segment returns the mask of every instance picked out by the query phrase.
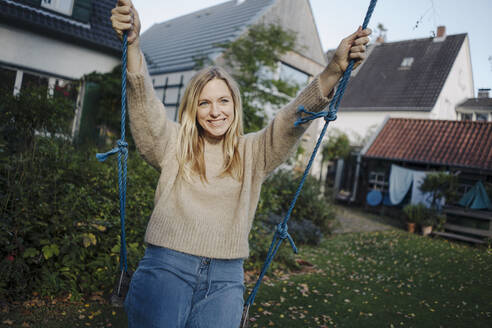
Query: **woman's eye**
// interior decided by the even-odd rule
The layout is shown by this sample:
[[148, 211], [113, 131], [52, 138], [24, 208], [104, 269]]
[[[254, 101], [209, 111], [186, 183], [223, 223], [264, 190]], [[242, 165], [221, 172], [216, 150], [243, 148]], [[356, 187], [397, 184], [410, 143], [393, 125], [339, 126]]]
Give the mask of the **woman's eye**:
[[224, 98], [220, 100], [222, 101], [220, 102], [224, 103], [228, 103], [230, 101], [228, 99]]
[[201, 107], [206, 105], [208, 103], [204, 101], [203, 102], [199, 102], [199, 106]]

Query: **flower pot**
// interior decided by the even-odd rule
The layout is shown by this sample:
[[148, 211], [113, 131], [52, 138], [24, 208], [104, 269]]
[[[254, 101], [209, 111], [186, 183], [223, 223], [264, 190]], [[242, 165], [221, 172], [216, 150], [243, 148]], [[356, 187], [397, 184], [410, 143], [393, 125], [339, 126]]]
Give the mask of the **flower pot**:
[[423, 236], [427, 236], [431, 234], [432, 230], [432, 226], [422, 226], [422, 234]]
[[416, 224], [412, 222], [408, 222], [407, 225], [407, 229], [409, 233], [414, 233], [415, 231]]

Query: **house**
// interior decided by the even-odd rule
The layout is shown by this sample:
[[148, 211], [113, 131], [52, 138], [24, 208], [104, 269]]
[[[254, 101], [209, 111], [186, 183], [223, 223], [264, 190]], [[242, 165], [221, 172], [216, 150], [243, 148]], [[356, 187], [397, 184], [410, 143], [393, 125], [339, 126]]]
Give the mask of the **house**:
[[223, 49], [218, 45], [233, 41], [245, 34], [250, 26], [257, 24], [277, 24], [285, 29], [297, 33], [297, 48], [283, 56], [278, 64], [278, 70], [274, 74], [276, 78], [291, 77], [301, 84], [305, 84], [323, 69], [325, 65], [325, 60], [309, 0], [232, 0], [154, 25], [141, 35], [141, 47], [144, 53], [157, 95], [165, 105], [168, 117], [177, 121], [177, 112], [181, 96], [187, 83], [196, 71], [196, 64], [197, 58], [207, 58], [219, 65], [224, 66]]
[[[492, 198], [492, 122], [393, 118], [388, 117], [373, 137], [366, 145], [357, 158], [353, 178], [341, 185], [341, 189], [349, 190], [348, 200], [362, 204], [366, 204], [366, 196], [375, 189], [383, 195], [381, 203], [384, 208], [411, 203], [429, 202], [428, 198], [418, 188], [428, 173], [439, 171], [455, 175], [458, 179], [457, 200], [447, 201], [443, 211], [446, 215], [447, 223], [443, 226], [446, 231], [435, 233], [442, 236], [474, 243], [484, 243], [483, 238], [492, 238], [492, 211], [488, 210], [470, 210], [458, 205], [458, 201], [473, 188], [484, 185], [483, 192], [490, 194], [483, 199]], [[395, 192], [399, 192], [397, 204], [394, 203]], [[398, 173], [396, 177], [391, 176]]]
[[492, 184], [492, 122], [439, 120], [395, 118], [388, 117], [373, 137], [362, 150], [357, 159], [351, 162], [350, 167], [338, 172], [346, 177], [340, 185], [340, 190], [344, 190], [350, 196], [345, 198], [360, 204], [365, 204], [365, 198], [370, 190], [377, 189], [384, 195], [388, 195], [391, 168], [393, 164], [408, 169], [425, 172], [440, 171], [445, 171], [458, 176], [460, 184], [458, 192], [461, 196], [475, 185], [476, 181], [482, 181], [487, 184]]
[[386, 117], [450, 120], [457, 119], [456, 107], [465, 100], [474, 96], [474, 88], [468, 34], [446, 35], [444, 26], [440, 26], [435, 37], [394, 42], [373, 43], [366, 59], [350, 80], [339, 108], [338, 119], [330, 126], [346, 133], [354, 144], [363, 146]]
[[114, 6], [115, 0], [0, 0], [0, 35], [3, 45], [0, 49], [0, 85], [6, 90], [15, 94], [28, 85], [48, 86], [52, 93], [53, 89], [72, 90], [71, 94], [78, 99], [72, 133], [75, 134], [80, 122], [84, 93], [86, 86], [82, 84], [79, 95], [76, 90], [79, 86], [79, 79], [91, 72], [96, 71], [104, 73], [112, 70], [120, 61], [120, 42], [113, 31], [110, 20], [111, 10]]
[[489, 96], [490, 89], [484, 89], [479, 89], [478, 96], [477, 98], [470, 98], [466, 100], [462, 103], [458, 105], [456, 109], [458, 117], [458, 119], [462, 120], [481, 121], [492, 121], [492, 100]]

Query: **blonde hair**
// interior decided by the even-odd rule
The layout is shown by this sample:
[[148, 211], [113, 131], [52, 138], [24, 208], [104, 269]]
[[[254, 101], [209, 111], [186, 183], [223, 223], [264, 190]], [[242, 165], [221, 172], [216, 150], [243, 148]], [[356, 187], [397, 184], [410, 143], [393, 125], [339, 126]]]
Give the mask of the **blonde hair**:
[[188, 84], [179, 107], [179, 121], [181, 124], [178, 136], [177, 151], [177, 157], [179, 165], [179, 174], [187, 180], [191, 182], [193, 173], [198, 175], [202, 181], [207, 182], [204, 155], [204, 132], [197, 120], [197, 112], [199, 97], [203, 89], [208, 82], [214, 79], [221, 79], [227, 84], [234, 102], [234, 118], [229, 128], [223, 137], [223, 145], [224, 163], [223, 170], [220, 176], [230, 175], [238, 181], [242, 181], [243, 173], [243, 167], [238, 148], [239, 138], [243, 133], [242, 110], [242, 106], [239, 89], [237, 84], [231, 76], [223, 69], [219, 67], [208, 67], [201, 70], [194, 75]]

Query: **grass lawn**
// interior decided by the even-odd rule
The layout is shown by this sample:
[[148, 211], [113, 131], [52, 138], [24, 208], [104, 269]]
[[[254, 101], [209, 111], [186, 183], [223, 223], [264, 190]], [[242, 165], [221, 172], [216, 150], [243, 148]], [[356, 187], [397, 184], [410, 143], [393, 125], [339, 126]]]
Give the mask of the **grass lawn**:
[[[492, 327], [492, 249], [476, 248], [439, 239], [426, 238], [395, 230], [383, 232], [361, 233], [337, 235], [327, 239], [318, 247], [301, 247], [299, 257], [315, 265], [308, 272], [275, 277], [264, 282], [250, 311], [251, 327], [433, 327]], [[124, 327], [126, 323], [124, 313], [120, 310], [93, 302], [76, 304], [64, 303], [29, 307], [19, 306], [1, 311], [0, 325], [8, 327]]]

